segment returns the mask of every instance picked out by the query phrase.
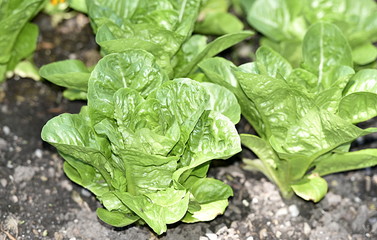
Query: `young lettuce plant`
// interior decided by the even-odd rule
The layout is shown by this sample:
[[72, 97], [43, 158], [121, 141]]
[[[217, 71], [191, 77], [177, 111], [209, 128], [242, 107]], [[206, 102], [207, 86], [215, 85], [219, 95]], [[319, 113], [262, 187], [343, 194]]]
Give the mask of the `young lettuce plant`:
[[210, 35], [220, 35], [242, 31], [244, 27], [243, 24], [239, 18], [233, 14], [228, 12], [231, 4], [231, 0], [203, 0], [194, 30], [196, 33]]
[[352, 51], [340, 29], [330, 23], [318, 23], [310, 27], [303, 40], [303, 62], [301, 68], [292, 68], [289, 62], [272, 49], [264, 46], [258, 49], [255, 62], [237, 67], [223, 59], [215, 58], [206, 60], [199, 65], [208, 80], [226, 87], [237, 96], [243, 115], [255, 129], [259, 136], [248, 134], [241, 134], [241, 143], [258, 155], [258, 159], [245, 159], [246, 168], [261, 171], [272, 181], [276, 183], [284, 197], [289, 197], [294, 193], [305, 199], [317, 202], [324, 197], [328, 189], [327, 183], [322, 177], [328, 174], [377, 165], [377, 149], [367, 149], [349, 152], [351, 143], [361, 136], [377, 131], [375, 128], [361, 129], [353, 124], [365, 121], [377, 115], [377, 69], [365, 69], [355, 73], [352, 67]]
[[[139, 2], [113, 0], [109, 1], [99, 0], [95, 1], [87, 1], [88, 11], [92, 24], [96, 32], [96, 40], [105, 54], [120, 52], [129, 49], [142, 49], [152, 53], [155, 57], [157, 62], [167, 73], [170, 78], [175, 77], [185, 77], [197, 67], [197, 63], [206, 58], [211, 57], [252, 35], [249, 31], [242, 32], [240, 31], [232, 32], [217, 39], [207, 45], [204, 37], [192, 36], [199, 13], [202, 0], [160, 0], [152, 2], [147, 0], [137, 1]], [[184, 52], [190, 47], [190, 54]]]
[[170, 80], [165, 72], [161, 69], [153, 55], [143, 50], [128, 50], [122, 53], [109, 54], [99, 61], [90, 76], [88, 84], [88, 106], [84, 106], [79, 114], [63, 114], [52, 119], [42, 129], [42, 138], [57, 148], [61, 156], [65, 159], [64, 171], [71, 180], [91, 191], [104, 206], [96, 210], [100, 219], [113, 226], [122, 227], [136, 222], [149, 225], [158, 235], [168, 230], [166, 225], [180, 221], [187, 222], [208, 221], [223, 213], [228, 204], [228, 199], [233, 193], [229, 186], [218, 180], [206, 177], [210, 160], [228, 158], [241, 150], [239, 136], [234, 126], [240, 119], [240, 108], [234, 95], [225, 88], [211, 83], [201, 83], [185, 78]]
[[0, 60], [0, 83], [5, 80], [6, 74], [7, 72], [11, 75], [15, 72], [20, 75], [31, 77], [37, 80], [40, 78], [35, 66], [31, 61], [25, 60], [32, 55], [36, 48], [38, 33], [38, 27], [34, 24], [29, 22], [42, 8], [46, 0], [32, 0], [28, 1], [16, 0], [2, 0], [0, 3], [0, 53], [1, 51]]
[[[130, 49], [141, 49], [149, 52], [155, 56], [157, 62], [170, 78], [179, 77], [187, 77], [197, 69], [197, 64], [204, 59], [211, 57], [252, 35], [252, 32], [246, 31], [227, 34], [207, 44], [207, 37], [199, 35], [191, 35], [200, 9], [201, 0], [181, 0], [137, 1], [109, 0], [111, 1], [96, 0], [85, 2], [85, 10], [90, 18], [93, 29], [96, 34], [96, 40], [104, 55], [112, 53], [123, 52]], [[89, 73], [86, 67], [75, 60], [69, 60], [46, 65], [40, 70], [41, 76], [58, 85], [69, 88], [66, 96], [72, 99], [85, 99], [87, 88], [81, 88], [87, 85]], [[71, 1], [71, 4], [79, 5], [80, 1]], [[69, 83], [66, 79], [72, 79]]]
[[365, 65], [375, 62], [377, 55], [377, 49], [373, 44], [377, 39], [377, 3], [373, 0], [359, 0], [357, 1], [347, 0], [256, 0], [252, 1], [246, 0], [241, 0], [245, 10], [249, 24], [263, 34], [265, 37], [261, 39], [261, 45], [270, 47], [277, 51], [287, 59], [295, 66], [299, 65], [301, 57], [301, 46], [304, 35], [310, 25], [320, 21], [327, 21], [336, 24], [342, 31], [347, 38], [352, 48], [352, 55], [354, 63], [361, 65]]

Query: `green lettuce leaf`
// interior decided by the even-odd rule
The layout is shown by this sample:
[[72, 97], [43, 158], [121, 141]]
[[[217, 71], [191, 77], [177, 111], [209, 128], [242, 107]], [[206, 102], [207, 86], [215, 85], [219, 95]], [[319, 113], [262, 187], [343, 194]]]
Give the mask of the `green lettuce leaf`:
[[4, 0], [1, 2], [0, 13], [0, 30], [1, 34], [0, 39], [0, 83], [5, 79], [5, 73], [8, 71], [13, 71], [19, 61], [31, 55], [36, 48], [38, 29], [36, 25], [28, 22], [42, 9], [45, 2], [44, 0], [34, 0], [28, 1], [12, 0]]
[[[42, 138], [57, 148], [62, 157], [66, 160], [65, 170], [70, 179], [92, 191], [104, 207], [96, 210], [100, 219], [109, 224], [116, 226], [125, 226], [135, 222], [148, 224], [157, 234], [161, 234], [167, 230], [167, 225], [181, 220], [189, 222], [210, 220], [223, 213], [232, 194], [230, 187], [219, 181], [206, 178], [209, 164], [212, 159], [228, 158], [241, 150], [239, 137], [232, 121], [222, 113], [236, 121], [239, 114], [238, 105], [233, 95], [225, 89], [187, 79], [176, 79], [169, 81], [166, 74], [157, 64], [153, 55], [143, 50], [128, 50], [121, 53], [116, 53], [105, 56], [93, 70], [88, 83], [88, 106], [82, 108], [81, 114], [63, 114], [50, 120], [43, 129]], [[225, 94], [230, 103], [225, 103], [219, 98], [210, 95], [215, 93]]]

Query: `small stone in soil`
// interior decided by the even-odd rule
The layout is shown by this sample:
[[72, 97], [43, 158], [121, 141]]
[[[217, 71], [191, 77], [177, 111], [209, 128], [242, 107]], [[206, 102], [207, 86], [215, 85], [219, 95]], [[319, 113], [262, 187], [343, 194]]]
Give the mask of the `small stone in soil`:
[[7, 126], [3, 126], [3, 131], [5, 135], [9, 135], [10, 133], [10, 128]]
[[268, 235], [267, 233], [267, 229], [264, 228], [259, 231], [259, 235], [260, 239], [265, 239]]
[[305, 222], [304, 225], [304, 233], [305, 235], [309, 235], [311, 231], [311, 228], [308, 223]]
[[217, 240], [217, 235], [214, 233], [206, 233], [207, 238], [210, 240]]
[[284, 216], [288, 214], [288, 209], [286, 207], [282, 207], [284, 208], [281, 208], [277, 210], [275, 215], [278, 217], [279, 216]]
[[7, 148], [7, 142], [2, 138], [0, 138], [0, 150], [6, 150]]
[[353, 231], [357, 232], [361, 232], [365, 230], [365, 224], [368, 218], [369, 212], [367, 206], [363, 205], [359, 208], [358, 213], [358, 214], [352, 223], [351, 228], [352, 226]]
[[88, 190], [84, 189], [81, 189], [81, 195], [83, 195], [85, 197], [90, 197], [91, 195], [91, 194]]
[[18, 166], [15, 168], [15, 172], [13, 176], [16, 183], [21, 183], [19, 182], [25, 181], [26, 182], [31, 180], [35, 174], [35, 168], [26, 166]]
[[17, 203], [18, 201], [18, 197], [16, 195], [12, 195], [14, 196], [10, 196], [12, 197], [10, 198], [13, 203]]
[[36, 149], [34, 153], [35, 156], [39, 159], [41, 159], [43, 154], [42, 150], [40, 149]]
[[289, 211], [291, 216], [293, 217], [297, 217], [299, 214], [300, 213], [298, 208], [297, 206], [293, 204], [294, 205], [290, 205], [288, 208]]
[[2, 186], [4, 189], [7, 185], [7, 180], [3, 178], [0, 180], [1, 187]]

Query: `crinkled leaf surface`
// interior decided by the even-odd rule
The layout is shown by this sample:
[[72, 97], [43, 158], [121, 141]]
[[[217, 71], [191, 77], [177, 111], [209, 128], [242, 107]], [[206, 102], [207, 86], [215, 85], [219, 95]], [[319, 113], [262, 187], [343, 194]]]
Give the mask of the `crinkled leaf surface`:
[[[87, 108], [84, 107], [80, 113], [81, 114], [62, 114], [52, 119], [43, 127], [41, 135], [43, 140], [55, 146], [63, 155], [67, 155], [71, 158], [74, 158], [95, 168], [109, 184], [110, 182], [110, 175], [109, 168], [111, 163], [107, 161], [110, 156], [109, 145], [107, 140], [96, 135], [90, 124], [88, 116]], [[70, 161], [71, 167], [74, 167]]]
[[155, 57], [160, 66], [172, 77], [173, 71], [170, 61], [180, 48], [184, 42], [191, 34], [193, 30], [195, 21], [199, 12], [200, 0], [181, 0], [177, 1], [167, 0], [150, 2], [146, 0], [136, 1], [109, 1], [97, 0], [88, 2], [89, 15], [97, 33], [96, 39], [99, 44], [106, 53], [122, 52], [128, 49], [142, 49], [151, 52]]
[[233, 93], [224, 87], [212, 83], [204, 82], [200, 84], [207, 89], [207, 91], [210, 95], [210, 99], [209, 103], [210, 107], [206, 110], [213, 110], [222, 114], [227, 117], [235, 124], [239, 123], [241, 112], [241, 110], [237, 100]]
[[176, 80], [167, 82], [160, 88], [154, 92], [155, 93], [149, 97], [155, 99], [166, 109], [175, 116], [175, 118], [180, 127], [181, 135], [179, 141], [174, 148], [172, 154], [182, 154], [182, 153], [186, 147], [187, 142], [200, 117], [208, 106], [210, 97], [206, 90], [197, 82], [195, 82], [189, 79], [176, 79]]
[[161, 234], [166, 231], [167, 227], [166, 226], [167, 223], [173, 223], [179, 221], [183, 217], [187, 210], [188, 206], [189, 199], [188, 194], [186, 194], [184, 190], [176, 190], [169, 188], [167, 190], [149, 194], [136, 196], [130, 194], [126, 192], [116, 192], [117, 197], [128, 207], [145, 221], [157, 234]]
[[288, 129], [309, 111], [313, 106], [313, 102], [311, 98], [306, 95], [300, 90], [290, 86], [283, 80], [261, 75], [238, 72], [236, 75], [245, 93], [254, 103], [256, 108], [259, 113], [264, 124], [264, 128], [258, 130], [266, 134], [267, 138], [274, 137], [275, 141], [281, 142], [285, 139]]
[[93, 124], [100, 122], [103, 118], [107, 117], [112, 118], [114, 110], [112, 103], [114, 94], [118, 89], [128, 87], [136, 90], [140, 92], [141, 96], [145, 97], [155, 90], [159, 85], [168, 80], [168, 78], [156, 63], [153, 56], [148, 52], [141, 50], [131, 50], [121, 53], [108, 55], [101, 59], [92, 72], [88, 86], [88, 104]]
[[[199, 64], [200, 69], [205, 73], [207, 80], [216, 84], [223, 86], [228, 89], [236, 96], [241, 108], [241, 111], [244, 117], [252, 124], [259, 135], [263, 136], [266, 134], [261, 130], [264, 129], [264, 124], [260, 115], [255, 106], [254, 102], [250, 100], [241, 87], [237, 79], [236, 73], [237, 69], [235, 65], [231, 62], [222, 58], [215, 57], [204, 60]], [[246, 70], [240, 69], [241, 72], [247, 72]]]
[[[169, 81], [156, 63], [153, 55], [141, 50], [130, 50], [122, 53], [111, 54], [104, 57], [92, 72], [88, 85], [88, 107], [84, 107], [80, 114], [64, 114], [49, 121], [44, 128], [42, 134], [43, 139], [53, 144], [67, 161], [65, 169], [71, 179], [95, 193], [106, 209], [98, 209], [98, 216], [106, 222], [118, 226], [123, 226], [139, 220], [145, 222], [158, 234], [165, 232], [168, 224], [179, 221], [190, 213], [195, 221], [212, 219], [225, 210], [231, 189], [217, 180], [205, 180], [210, 159], [227, 158], [240, 151], [240, 140], [233, 122], [221, 112], [228, 112], [220, 107], [224, 104], [218, 99], [213, 100], [215, 105], [210, 104], [212, 94], [206, 85], [189, 79], [177, 79]], [[194, 194], [198, 199], [190, 199]], [[207, 195], [208, 201], [203, 202]]]
[[187, 142], [187, 147], [181, 158], [181, 167], [173, 175], [173, 179], [177, 182], [184, 182], [188, 176], [182, 175], [183, 174], [189, 172], [193, 169], [213, 159], [225, 159], [241, 151], [240, 144], [240, 140], [237, 131], [233, 128], [234, 124], [225, 116], [217, 112], [205, 111], [192, 131]]
[[307, 156], [314, 156], [328, 151], [340, 145], [354, 140], [359, 137], [368, 133], [337, 116], [326, 111], [319, 111], [315, 109], [310, 111], [293, 126], [291, 126], [288, 132], [283, 146], [284, 150], [290, 153], [300, 153]]
[[338, 114], [343, 118], [353, 123], [365, 121], [374, 117], [377, 115], [377, 70], [373, 69], [365, 69], [356, 73], [350, 80], [347, 87], [344, 91], [344, 96], [341, 100], [339, 104], [339, 110]]
[[265, 75], [276, 78], [280, 78], [287, 79], [290, 74], [292, 70], [292, 67], [290, 63], [286, 60], [278, 53], [271, 49], [267, 47], [259, 47], [256, 53], [256, 59], [257, 57], [256, 65], [258, 69], [259, 74]]

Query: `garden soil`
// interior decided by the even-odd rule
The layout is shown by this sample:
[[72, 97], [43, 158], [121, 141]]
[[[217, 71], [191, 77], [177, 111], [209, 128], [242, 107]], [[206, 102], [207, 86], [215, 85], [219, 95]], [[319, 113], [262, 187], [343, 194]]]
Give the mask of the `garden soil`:
[[[122, 228], [115, 228], [105, 224], [96, 217], [95, 209], [100, 206], [92, 194], [70, 181], [65, 175], [62, 169], [63, 161], [54, 148], [42, 141], [40, 137], [41, 128], [49, 119], [64, 112], [77, 113], [85, 102], [77, 101], [72, 102], [62, 98], [62, 89], [47, 82], [16, 77], [12, 77], [0, 86], [0, 240], [29, 239], [91, 239], [95, 240], [118, 239], [143, 240], [151, 239], [172, 240], [194, 240], [237, 239], [253, 240], [262, 239], [317, 239], [346, 240], [377, 239], [377, 167], [328, 176], [329, 192], [321, 202], [316, 204], [294, 197], [288, 200], [282, 199], [277, 188], [261, 174], [243, 171], [240, 154], [228, 160], [218, 160], [213, 163], [208, 176], [223, 180], [233, 188], [234, 194], [224, 215], [218, 217], [212, 222], [190, 224], [178, 223], [169, 226], [167, 233], [160, 236], [155, 235], [147, 226], [134, 225]], [[80, 14], [53, 27], [49, 16], [41, 14], [35, 19], [41, 32], [37, 51], [33, 59], [38, 66], [59, 60], [70, 59], [80, 59], [89, 65], [95, 64], [100, 57], [90, 26], [86, 17]], [[360, 139], [353, 145], [352, 150], [377, 147], [377, 135], [372, 135]], [[244, 120], [238, 126], [240, 132], [251, 132], [250, 128]], [[361, 125], [363, 127], [377, 127], [377, 118]], [[245, 43], [232, 50], [243, 51], [252, 48]]]

